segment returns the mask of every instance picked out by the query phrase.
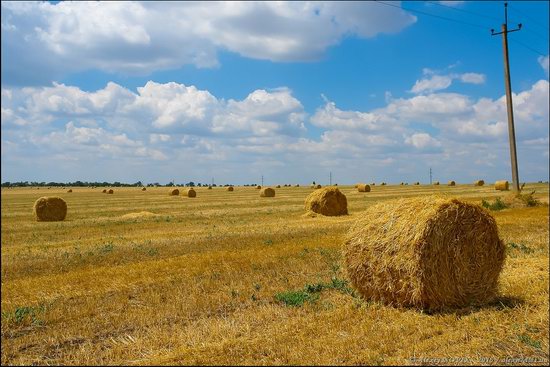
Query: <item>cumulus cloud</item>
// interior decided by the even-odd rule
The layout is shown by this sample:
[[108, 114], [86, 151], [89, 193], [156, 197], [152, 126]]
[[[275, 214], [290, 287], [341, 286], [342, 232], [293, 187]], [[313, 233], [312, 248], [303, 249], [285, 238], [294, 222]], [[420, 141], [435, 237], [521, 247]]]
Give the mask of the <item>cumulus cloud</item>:
[[335, 45], [348, 35], [369, 38], [381, 33], [395, 33], [415, 22], [417, 18], [404, 11], [381, 6], [373, 2], [103, 2], [61, 2], [54, 4], [47, 2], [2, 2], [2, 83], [9, 85], [29, 85], [46, 84], [68, 73], [91, 69], [145, 75], [156, 70], [176, 68], [186, 64], [202, 67], [214, 67], [218, 66], [217, 51], [223, 49], [251, 58], [275, 61], [307, 61], [320, 59], [328, 47]]
[[416, 81], [410, 92], [415, 94], [430, 93], [440, 90], [444, 90], [451, 86], [452, 82], [455, 80], [459, 80], [463, 83], [474, 84], [481, 84], [485, 83], [486, 78], [484, 74], [474, 73], [470, 72], [461, 74], [457, 73], [453, 73], [446, 75], [440, 75], [435, 71], [428, 68], [424, 68], [423, 73], [425, 77]]
[[[25, 164], [46, 166], [51, 173], [70, 168], [75, 172], [80, 172], [76, 164], [86, 165], [86, 172], [96, 176], [110, 170], [111, 177], [121, 174], [120, 165], [125, 165], [124, 174], [130, 175], [134, 166], [136, 181], [145, 170], [153, 177], [157, 175], [171, 180], [173, 169], [166, 158], [180, 162], [180, 170], [195, 178], [210, 181], [212, 171], [234, 182], [244, 182], [262, 174], [290, 181], [303, 176], [319, 181], [319, 173], [329, 169], [351, 181], [368, 178], [390, 181], [419, 180], [418, 174], [433, 166], [439, 180], [456, 179], [458, 173], [467, 178], [500, 176], [508, 169], [501, 157], [508, 155], [508, 147], [505, 97], [474, 99], [458, 93], [434, 93], [406, 98], [392, 98], [381, 108], [364, 111], [342, 109], [328, 99], [309, 118], [301, 103], [288, 88], [257, 89], [241, 100], [219, 99], [208, 91], [182, 84], [148, 82], [134, 92], [111, 82], [99, 90], [90, 92], [61, 84], [54, 84], [50, 87], [2, 89], [2, 158], [3, 172], [17, 173]], [[513, 95], [520, 166], [539, 177], [547, 173], [549, 83], [542, 79], [526, 90]], [[201, 167], [187, 166], [192, 161], [201, 161]], [[320, 130], [317, 135], [310, 129], [311, 125]]]
[[547, 55], [545, 56], [539, 56], [538, 59], [537, 59], [540, 65], [543, 69], [548, 77], [549, 73], [549, 56]]

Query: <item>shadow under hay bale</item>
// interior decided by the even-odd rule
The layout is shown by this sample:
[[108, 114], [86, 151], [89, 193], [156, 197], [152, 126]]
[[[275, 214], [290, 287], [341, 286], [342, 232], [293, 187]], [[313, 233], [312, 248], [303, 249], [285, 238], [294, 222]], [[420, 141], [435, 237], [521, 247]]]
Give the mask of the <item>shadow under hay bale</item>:
[[262, 188], [260, 191], [260, 197], [274, 197], [275, 195], [275, 191], [273, 188], [267, 187], [266, 188]]
[[325, 187], [327, 188], [318, 189], [308, 195], [305, 201], [305, 206], [306, 214], [311, 212], [328, 216], [335, 216], [346, 215], [348, 214], [347, 205], [347, 199], [345, 195], [339, 191], [339, 189], [335, 187]]
[[347, 272], [352, 284], [365, 299], [381, 301], [387, 304], [433, 310], [481, 305], [491, 301], [497, 295], [497, 283], [505, 258], [505, 245], [499, 237], [495, 220], [487, 211], [477, 205], [465, 203], [458, 200], [433, 196], [395, 200], [378, 204], [363, 212], [347, 234], [343, 250], [343, 255]]
[[67, 212], [67, 204], [62, 198], [58, 197], [40, 197], [34, 204], [33, 210], [35, 217], [37, 221], [62, 221], [65, 219]]
[[359, 184], [357, 184], [356, 187], [359, 193], [360, 192], [370, 192], [371, 190], [370, 185], [361, 183]]
[[506, 180], [495, 181], [495, 190], [504, 191], [510, 190], [509, 189], [509, 182]]

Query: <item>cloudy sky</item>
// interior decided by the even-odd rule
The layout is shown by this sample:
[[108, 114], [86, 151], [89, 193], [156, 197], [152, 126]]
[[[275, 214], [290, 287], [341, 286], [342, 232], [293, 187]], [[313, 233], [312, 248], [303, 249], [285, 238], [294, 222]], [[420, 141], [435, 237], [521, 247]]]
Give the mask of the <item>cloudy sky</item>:
[[[499, 179], [511, 179], [504, 83], [501, 36], [491, 36], [490, 28], [500, 31], [504, 13], [502, 2], [427, 1], [423, 2], [103, 2], [1, 2], [1, 180], [6, 181], [65, 181], [182, 182], [258, 183], [263, 174], [266, 184], [328, 182], [331, 171], [334, 183], [428, 181], [431, 166], [434, 180], [468, 182], [481, 178], [489, 182]], [[520, 175], [520, 181], [549, 180], [549, 115], [548, 2], [512, 1], [509, 7], [510, 28], [522, 23], [522, 30], [509, 35], [510, 57]]]

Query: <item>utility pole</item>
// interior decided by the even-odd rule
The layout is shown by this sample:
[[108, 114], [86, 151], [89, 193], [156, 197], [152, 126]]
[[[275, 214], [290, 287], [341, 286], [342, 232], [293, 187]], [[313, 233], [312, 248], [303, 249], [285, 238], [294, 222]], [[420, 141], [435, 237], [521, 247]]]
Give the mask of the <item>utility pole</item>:
[[211, 185], [212, 187], [214, 184], [214, 179], [212, 176]]
[[429, 171], [430, 175], [430, 186], [432, 183], [432, 170], [431, 166]]
[[516, 148], [514, 123], [511, 85], [509, 65], [508, 46], [507, 34], [521, 30], [522, 24], [518, 24], [518, 28], [512, 30], [508, 30], [507, 3], [504, 3], [505, 11], [505, 22], [502, 26], [502, 32], [494, 33], [494, 29], [491, 29], [491, 35], [503, 34], [504, 66], [504, 76], [506, 92], [507, 111], [508, 119], [508, 125], [510, 148], [512, 175], [512, 184], [513, 190], [517, 193], [520, 191]]
[[261, 185], [263, 188], [264, 184], [264, 177], [262, 174], [261, 179]]
[[329, 186], [332, 186], [332, 172], [330, 172], [329, 175]]

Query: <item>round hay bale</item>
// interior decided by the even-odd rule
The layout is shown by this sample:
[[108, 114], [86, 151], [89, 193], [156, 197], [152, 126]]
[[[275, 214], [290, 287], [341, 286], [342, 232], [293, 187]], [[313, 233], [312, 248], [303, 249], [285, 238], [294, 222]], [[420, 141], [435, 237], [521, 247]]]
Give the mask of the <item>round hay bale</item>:
[[274, 197], [275, 195], [275, 191], [274, 189], [269, 187], [265, 187], [260, 190], [260, 197]]
[[354, 188], [358, 188], [359, 183], [358, 183], [354, 185]]
[[73, 192], [72, 189], [70, 189], [66, 191], [68, 192], [66, 193], [72, 193]]
[[415, 182], [414, 185], [420, 185], [420, 183], [419, 182]]
[[141, 191], [146, 191], [146, 188], [144, 187], [142, 187]]
[[197, 196], [196, 191], [192, 188], [190, 188], [183, 191], [183, 195], [190, 198], [195, 198]]
[[208, 189], [211, 190], [212, 190], [212, 186], [208, 186]]
[[281, 186], [279, 185], [277, 185], [276, 188], [281, 188]]
[[347, 205], [347, 199], [345, 195], [339, 191], [339, 189], [335, 187], [324, 187], [326, 188], [319, 189], [309, 194], [305, 201], [305, 208], [307, 213], [312, 212], [327, 216], [335, 216], [346, 215], [348, 214]]
[[258, 186], [257, 184], [256, 189], [260, 189], [259, 190], [263, 188], [259, 185]]
[[482, 304], [491, 301], [497, 293], [497, 283], [505, 258], [505, 245], [499, 237], [496, 222], [489, 212], [477, 205], [466, 203], [455, 199], [430, 196], [426, 197], [401, 199], [380, 203], [363, 212], [348, 232], [343, 250], [347, 273], [352, 284], [365, 299], [382, 301], [387, 304], [436, 310]]
[[371, 190], [370, 185], [362, 183], [356, 185], [357, 187], [358, 192], [370, 192]]
[[484, 180], [476, 180], [474, 183], [475, 186], [484, 186], [485, 183]]
[[172, 196], [176, 196], [180, 194], [180, 193], [179, 189], [172, 189], [169, 191], [169, 195]]
[[107, 193], [107, 191], [108, 190], [104, 189], [103, 188], [102, 193]]
[[495, 189], [501, 191], [505, 191], [509, 190], [509, 182], [506, 180], [495, 181]]
[[440, 185], [440, 182], [439, 181], [435, 181], [434, 183], [433, 181], [433, 185]]
[[37, 199], [35, 203], [33, 208], [35, 217], [37, 221], [62, 221], [65, 219], [67, 212], [67, 204], [62, 198], [58, 197], [42, 197]]
[[316, 186], [315, 184], [315, 189], [318, 189], [322, 188], [322, 185], [318, 184]]
[[404, 184], [404, 182], [401, 182], [400, 185], [403, 186]]
[[385, 183], [387, 182], [382, 182], [381, 185], [382, 186], [388, 185]]
[[228, 191], [232, 191], [230, 192], [234, 191], [234, 187], [232, 186], [228, 186], [226, 190]]
[[373, 182], [369, 185], [374, 186], [375, 186], [375, 182]]
[[300, 187], [300, 185], [298, 184], [296, 184], [295, 187]]
[[455, 181], [452, 180], [448, 182], [448, 186], [455, 186], [456, 185]]
[[114, 193], [113, 189], [109, 189], [107, 192], [107, 194], [113, 194]]

